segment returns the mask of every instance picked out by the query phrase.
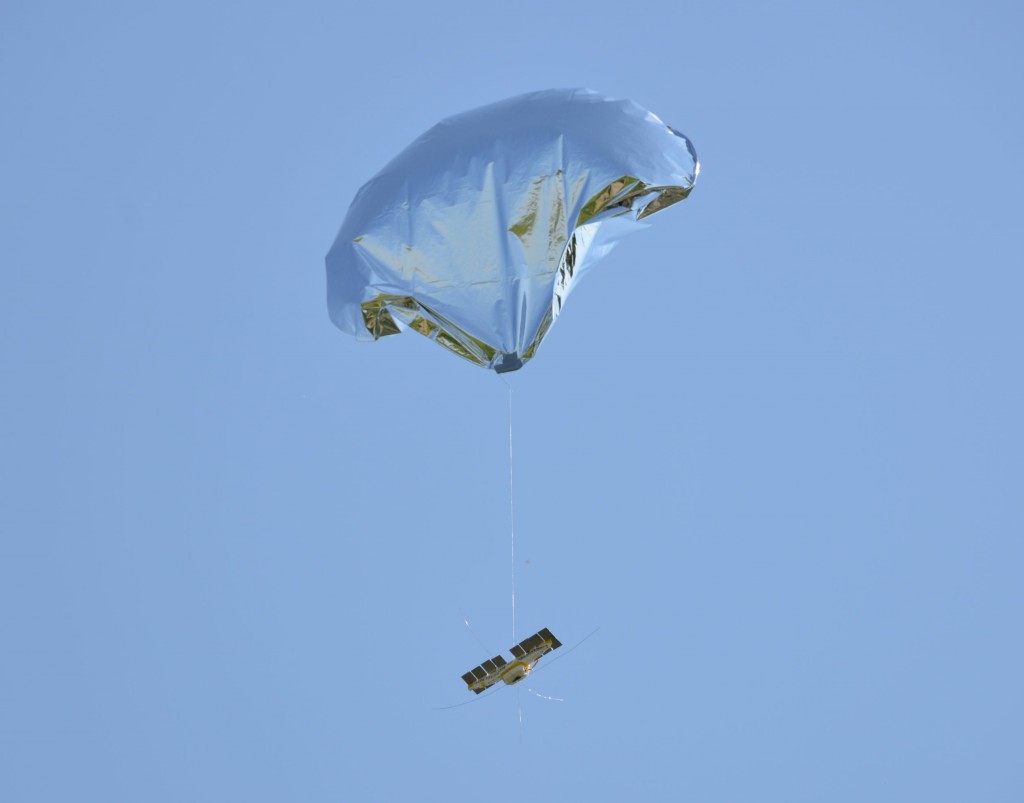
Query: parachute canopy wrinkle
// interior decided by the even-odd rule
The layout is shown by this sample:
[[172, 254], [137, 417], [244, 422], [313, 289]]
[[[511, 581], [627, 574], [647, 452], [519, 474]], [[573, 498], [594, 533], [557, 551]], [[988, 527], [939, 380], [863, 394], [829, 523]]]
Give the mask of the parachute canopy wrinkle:
[[629, 100], [614, 100], [587, 89], [542, 91], [513, 98], [446, 119], [417, 139], [358, 191], [326, 260], [329, 313], [336, 326], [360, 339], [370, 340], [412, 329], [470, 361], [501, 373], [520, 369], [531, 358], [557, 318], [575, 284], [622, 237], [643, 225], [639, 221], [689, 196], [700, 169], [690, 141], [649, 112]]

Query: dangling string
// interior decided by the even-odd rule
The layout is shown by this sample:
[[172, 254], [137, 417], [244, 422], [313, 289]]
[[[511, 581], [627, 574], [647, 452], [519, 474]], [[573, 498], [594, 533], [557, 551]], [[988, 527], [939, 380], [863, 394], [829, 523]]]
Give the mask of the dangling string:
[[492, 652], [490, 648], [481, 640], [473, 628], [465, 615], [460, 610], [460, 613], [467, 628], [474, 639], [486, 653], [491, 654]]
[[455, 704], [437, 707], [432, 707], [432, 710], [438, 711], [445, 710], [449, 710], [480, 701], [490, 696], [491, 696], [501, 688], [501, 683], [492, 687], [483, 693], [472, 698]]
[[600, 625], [571, 647], [563, 651], [546, 663], [542, 665], [538, 665], [533, 671], [533, 673], [546, 669], [562, 658], [563, 658], [572, 652], [597, 633], [600, 629]]
[[[515, 530], [514, 497], [513, 446], [513, 390], [511, 384], [502, 378], [508, 390], [508, 416], [509, 428], [508, 432], [509, 498], [511, 559], [511, 603], [512, 625], [512, 642], [516, 644], [515, 589]], [[519, 730], [519, 742], [523, 741], [523, 719], [521, 697], [517, 688], [516, 701]]]
[[516, 644], [515, 601], [516, 603], [515, 586], [515, 527], [514, 504], [513, 461], [513, 392], [511, 384], [503, 379], [508, 389], [508, 410], [509, 432], [508, 437], [509, 471], [510, 528], [511, 538], [511, 574], [512, 592], [511, 596], [512, 618], [512, 642]]
[[519, 730], [519, 742], [522, 743], [523, 739], [523, 720], [521, 700], [521, 696], [517, 687], [516, 694], [517, 707]]
[[530, 688], [527, 688], [527, 692], [528, 691], [545, 700], [563, 702], [565, 701], [564, 698], [559, 698], [542, 694]]

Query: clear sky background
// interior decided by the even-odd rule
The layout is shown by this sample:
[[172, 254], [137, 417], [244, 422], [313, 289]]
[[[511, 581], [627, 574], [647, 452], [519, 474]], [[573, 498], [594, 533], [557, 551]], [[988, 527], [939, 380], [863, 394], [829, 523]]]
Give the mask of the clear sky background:
[[[0, 495], [0, 799], [7, 801], [402, 801], [445, 800], [930, 801], [1024, 800], [1022, 253], [1022, 11], [1014, 2], [648, 3], [64, 3], [6, 0], [0, 10]], [[529, 90], [575, 85], [635, 100], [693, 139], [703, 167], [695, 193], [623, 243], [580, 285], [534, 361], [509, 379], [514, 399], [517, 637], [548, 626], [569, 648], [599, 626], [597, 634], [521, 686], [449, 711], [432, 710], [468, 698], [460, 674], [511, 644], [507, 386], [413, 334], [364, 345], [333, 329], [326, 312], [323, 260], [357, 187], [439, 118]]]

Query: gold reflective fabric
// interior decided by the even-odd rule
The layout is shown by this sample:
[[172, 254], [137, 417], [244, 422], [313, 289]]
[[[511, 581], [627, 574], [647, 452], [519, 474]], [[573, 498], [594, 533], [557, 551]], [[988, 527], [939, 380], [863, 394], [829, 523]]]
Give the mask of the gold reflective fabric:
[[537, 333], [532, 341], [525, 351], [521, 358], [524, 364], [529, 360], [535, 356], [537, 349], [553, 323], [554, 319], [551, 308], [549, 307], [541, 321]]
[[672, 186], [654, 186], [646, 184], [638, 179], [627, 175], [619, 178], [607, 185], [586, 202], [580, 212], [575, 226], [579, 227], [606, 211], [617, 209], [617, 214], [632, 210], [635, 201], [650, 193], [657, 193], [656, 197], [641, 208], [637, 213], [636, 219], [641, 219], [684, 199], [690, 194], [692, 187]]
[[[382, 295], [370, 301], [362, 304], [361, 311], [366, 328], [376, 340], [383, 336], [399, 334], [401, 330], [395, 322], [387, 308], [388, 298]], [[397, 299], [400, 297], [392, 296], [391, 298]]]
[[650, 190], [658, 193], [657, 197], [641, 209], [637, 216], [638, 220], [642, 219], [687, 198], [691, 192], [693, 187], [669, 186], [671, 187], [651, 187]]
[[389, 294], [380, 294], [373, 299], [362, 304], [361, 308], [366, 327], [375, 341], [383, 336], [401, 333], [401, 329], [396, 322], [396, 318], [409, 328], [425, 336], [461, 357], [484, 367], [491, 367], [497, 354], [497, 350], [469, 334], [439, 314], [425, 306], [412, 297]]
[[607, 209], [617, 206], [628, 206], [628, 202], [623, 205], [623, 198], [629, 199], [629, 191], [638, 185], [643, 186], [639, 179], [626, 175], [614, 180], [592, 196], [583, 206], [577, 219], [576, 226], [581, 226]]
[[522, 245], [524, 253], [531, 255], [531, 263], [540, 267], [551, 266], [550, 271], [560, 258], [566, 244], [567, 213], [563, 170], [558, 170], [552, 175], [544, 175], [533, 179], [529, 191], [524, 200], [520, 216], [508, 227], [508, 231], [516, 236]]

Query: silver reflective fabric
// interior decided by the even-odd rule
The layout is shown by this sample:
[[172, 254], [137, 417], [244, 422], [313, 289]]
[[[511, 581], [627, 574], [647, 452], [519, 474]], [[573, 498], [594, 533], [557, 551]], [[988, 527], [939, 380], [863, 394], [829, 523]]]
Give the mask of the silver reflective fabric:
[[516, 370], [533, 357], [579, 278], [644, 218], [689, 196], [699, 170], [696, 155], [688, 139], [630, 100], [612, 100], [590, 90], [549, 90], [516, 97], [445, 119], [416, 140], [358, 191], [326, 260], [329, 313], [337, 327], [364, 340], [413, 329], [467, 359], [500, 372]]

